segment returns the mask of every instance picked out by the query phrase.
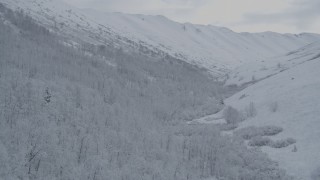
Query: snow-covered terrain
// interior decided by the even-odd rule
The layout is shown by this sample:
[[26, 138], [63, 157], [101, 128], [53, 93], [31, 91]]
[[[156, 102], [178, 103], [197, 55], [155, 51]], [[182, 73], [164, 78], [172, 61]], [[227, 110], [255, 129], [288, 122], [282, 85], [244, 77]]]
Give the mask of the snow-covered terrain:
[[132, 39], [137, 39], [155, 46], [163, 46], [167, 52], [182, 54], [187, 60], [196, 64], [200, 64], [204, 67], [214, 70], [217, 68], [224, 68], [231, 69], [245, 62], [254, 61], [259, 58], [263, 58], [281, 54], [300, 47], [306, 43], [311, 42], [319, 38], [319, 35], [311, 34], [302, 34], [298, 35], [286, 34], [279, 34], [271, 32], [259, 33], [252, 34], [248, 33], [236, 33], [226, 28], [209, 25], [197, 25], [188, 23], [180, 24], [161, 16], [134, 15], [118, 13], [101, 13], [91, 10], [84, 11], [97, 21], [114, 29]]
[[[241, 67], [234, 74], [233, 80], [243, 76], [243, 82], [249, 82], [252, 76], [263, 80], [258, 81], [245, 89], [226, 99], [225, 103], [237, 109], [244, 114], [252, 103], [256, 112], [256, 116], [247, 118], [239, 126], [235, 131], [245, 127], [255, 126], [259, 127], [271, 125], [283, 128], [283, 132], [271, 137], [272, 140], [282, 140], [288, 138], [292, 138], [296, 140], [296, 144], [281, 148], [262, 147], [263, 151], [269, 154], [272, 159], [280, 163], [280, 166], [286, 169], [288, 173], [300, 180], [307, 180], [311, 179], [311, 175], [320, 167], [320, 123], [319, 119], [320, 115], [320, 78], [320, 70], [320, 58], [319, 54], [320, 50], [320, 41], [304, 47], [290, 53], [285, 56], [254, 63]], [[214, 115], [195, 120], [195, 122], [202, 123], [223, 123], [222, 115], [222, 111]], [[279, 68], [278, 64], [281, 64]]]
[[[242, 142], [222, 135], [215, 126], [188, 126], [185, 120], [201, 117], [219, 111], [223, 106], [220, 100], [221, 83], [213, 81], [209, 75], [201, 69], [175, 58], [169, 57], [152, 57], [139, 53], [122, 50], [112, 46], [104, 47], [95, 46], [86, 50], [65, 46], [65, 37], [52, 33], [22, 12], [15, 12], [0, 4], [0, 179], [7, 180], [25, 179], [30, 180], [42, 179], [117, 180], [196, 180], [203, 179], [288, 180], [286, 173], [273, 161], [260, 151], [249, 149]], [[81, 46], [88, 46], [84, 42]]]
[[320, 49], [319, 42], [316, 42], [287, 53], [283, 55], [277, 57], [261, 59], [256, 61], [243, 63], [243, 64], [232, 71], [229, 75], [229, 77], [226, 82], [226, 85], [231, 85], [235, 84], [240, 86], [247, 83], [253, 82], [253, 83], [260, 80], [274, 75], [287, 70], [291, 68], [299, 65], [303, 63], [320, 57]]
[[[249, 177], [275, 177], [279, 173], [278, 179], [286, 179], [285, 174], [266, 157], [254, 151], [249, 151], [239, 142], [202, 127], [166, 126], [173, 120], [185, 120], [213, 114], [190, 122], [189, 124], [213, 123], [227, 131], [227, 135], [237, 134], [238, 130], [248, 127], [274, 126], [282, 129], [280, 133], [270, 137], [271, 141], [283, 140], [292, 137], [292, 144], [282, 148], [264, 146], [260, 148], [297, 180], [310, 180], [312, 175], [320, 166], [320, 98], [320, 34], [280, 34], [271, 32], [257, 33], [236, 33], [226, 28], [175, 22], [161, 16], [133, 15], [129, 14], [97, 12], [89, 9], [80, 10], [57, 0], [0, 0], [3, 4], [12, 9], [22, 11], [35, 19], [40, 26], [36, 26], [31, 19], [26, 18], [26, 24], [16, 19], [19, 15], [10, 19], [10, 14], [1, 9], [0, 19], [1, 56], [0, 62], [1, 114], [5, 123], [0, 123], [2, 131], [0, 135], [0, 159], [9, 162], [4, 166], [0, 165], [0, 176], [8, 177], [19, 174], [33, 176], [31, 171], [44, 173], [34, 177], [57, 176], [66, 177], [101, 177], [113, 175], [123, 179], [123, 170], [138, 180], [142, 173], [147, 179], [156, 174], [160, 174], [158, 179], [174, 178], [180, 173], [181, 179], [214, 176], [227, 179]], [[233, 107], [243, 114], [245, 120], [233, 127], [225, 127], [224, 110], [212, 115], [224, 105]], [[218, 99], [227, 96], [220, 91], [220, 83], [213, 82], [202, 69], [209, 70], [216, 79], [227, 77], [225, 85], [240, 91], [225, 100]], [[26, 162], [26, 154], [31, 156], [38, 147], [44, 154]], [[68, 165], [72, 162], [74, 169], [62, 171], [62, 164]], [[41, 139], [42, 149], [32, 142], [37, 138]], [[25, 136], [41, 126], [41, 133]], [[89, 46], [83, 51], [76, 51], [89, 43], [98, 46]], [[101, 164], [97, 164], [97, 158], [102, 159]], [[215, 141], [222, 144], [218, 148]], [[71, 126], [71, 130], [62, 130]], [[10, 173], [5, 173], [6, 169], [10, 169]], [[65, 105], [68, 110], [61, 110]], [[44, 110], [47, 106], [53, 109]], [[136, 166], [137, 161], [142, 168]], [[83, 145], [87, 150], [82, 151]], [[260, 168], [257, 173], [256, 165]], [[106, 148], [108, 153], [104, 154]]]
[[134, 47], [140, 51], [145, 51], [160, 54], [168, 54], [211, 71], [214, 76], [219, 77], [223, 76], [232, 69], [242, 64], [286, 53], [293, 50], [320, 39], [320, 36], [316, 34], [280, 34], [271, 32], [257, 33], [236, 33], [226, 28], [212, 26], [210, 25], [196, 25], [188, 23], [178, 23], [161, 16], [132, 15], [119, 13], [104, 13], [86, 9], [81, 11], [58, 0], [0, 0], [0, 2], [4, 3], [15, 9], [18, 8], [23, 10], [53, 30], [61, 33], [68, 37], [73, 37], [78, 40], [90, 42], [94, 44], [105, 44], [109, 45]]

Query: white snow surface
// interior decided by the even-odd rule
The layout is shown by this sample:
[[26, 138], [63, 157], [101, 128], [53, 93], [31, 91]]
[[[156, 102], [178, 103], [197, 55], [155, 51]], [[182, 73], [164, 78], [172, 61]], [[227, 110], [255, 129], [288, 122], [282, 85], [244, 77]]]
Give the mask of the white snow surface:
[[[284, 128], [284, 131], [270, 139], [277, 140], [289, 138], [294, 138], [297, 142], [293, 145], [279, 149], [267, 147], [261, 149], [268, 154], [272, 159], [278, 162], [282, 168], [286, 169], [289, 174], [300, 180], [310, 180], [312, 172], [320, 166], [320, 143], [319, 139], [320, 135], [320, 78], [320, 55], [320, 42], [299, 49], [286, 56], [270, 60], [271, 64], [267, 67], [273, 67], [280, 59], [282, 63], [288, 61], [286, 70], [269, 77], [254, 84], [239, 92], [224, 101], [226, 104], [244, 112], [246, 107], [252, 102], [257, 110], [257, 116], [248, 119], [241, 123], [237, 129], [250, 126], [258, 126], [273, 125]], [[251, 67], [257, 67], [255, 63], [253, 66], [248, 66], [248, 72], [245, 73], [255, 72], [257, 75], [258, 69], [249, 69]], [[270, 108], [275, 103], [279, 104], [276, 112], [272, 112]], [[209, 122], [215, 123], [214, 119], [208, 117]], [[202, 123], [207, 118], [202, 118], [197, 122]], [[292, 152], [294, 145], [297, 147], [297, 152]], [[221, 117], [221, 112], [215, 116], [213, 115], [210, 117]], [[291, 61], [297, 64], [292, 65]], [[272, 68], [270, 72], [273, 72]]]
[[[267, 59], [263, 62], [257, 62], [249, 63], [237, 69], [238, 71], [232, 73], [235, 77], [232, 79], [237, 79], [240, 75], [248, 79], [241, 82], [250, 82], [253, 75], [261, 79], [225, 100], [225, 105], [234, 107], [244, 114], [247, 107], [253, 102], [257, 112], [257, 116], [249, 118], [242, 122], [236, 130], [244, 127], [255, 126], [257, 127], [271, 125], [281, 127], [285, 130], [278, 135], [269, 137], [274, 140], [279, 140], [289, 138], [294, 138], [297, 142], [293, 145], [283, 148], [278, 149], [269, 147], [263, 147], [262, 150], [268, 154], [274, 161], [279, 162], [281, 168], [284, 168], [287, 172], [298, 180], [311, 180], [311, 174], [320, 167], [320, 143], [319, 139], [320, 135], [320, 78], [320, 70], [320, 42], [316, 42], [289, 53], [284, 56], [271, 59]], [[226, 123], [223, 117], [223, 110], [215, 114], [211, 115], [189, 122], [190, 125], [195, 125], [199, 123], [220, 124]], [[271, 108], [276, 102], [278, 106], [276, 112], [272, 112]], [[297, 148], [297, 152], [292, 152], [295, 145]], [[232, 132], [223, 132], [227, 135], [232, 135]], [[283, 64], [280, 70], [277, 64]], [[230, 80], [226, 83], [232, 84]], [[267, 67], [262, 70], [261, 67]]]
[[314, 59], [320, 57], [320, 44], [318, 41], [305, 46], [304, 46], [296, 50], [288, 52], [284, 55], [279, 56], [271, 58], [267, 58], [258, 60], [252, 62], [248, 62], [244, 63], [232, 71], [229, 75], [229, 77], [226, 82], [226, 85], [230, 85], [234, 84], [240, 86], [244, 84], [249, 83], [253, 81], [258, 81], [263, 79], [277, 74], [299, 65], [303, 63]]
[[[209, 25], [208, 26], [174, 22], [162, 16], [133, 15], [117, 13], [103, 13], [77, 9], [58, 0], [0, 0], [3, 3], [14, 9], [22, 9], [43, 24], [48, 26], [51, 30], [60, 32], [67, 37], [96, 44], [110, 44], [118, 46], [126, 45], [137, 48], [144, 47], [155, 52], [164, 52], [191, 63], [207, 69], [217, 76], [222, 76], [232, 71], [226, 84], [236, 84], [240, 85], [255, 80], [257, 82], [227, 99], [225, 103], [241, 110], [253, 102], [258, 112], [257, 116], [241, 123], [239, 128], [249, 126], [275, 125], [284, 128], [283, 132], [273, 137], [273, 139], [293, 138], [297, 140], [297, 152], [292, 152], [293, 145], [281, 149], [261, 148], [274, 160], [279, 162], [281, 167], [285, 168], [288, 173], [301, 180], [309, 180], [311, 172], [320, 166], [320, 90], [320, 57], [320, 43], [314, 41], [320, 40], [320, 36], [316, 34], [280, 34], [271, 32], [257, 33], [236, 33], [228, 29]], [[270, 112], [270, 105], [277, 102], [279, 106], [277, 112]], [[220, 116], [212, 116], [214, 120], [221, 121]], [[246, 98], [238, 99], [245, 94]], [[208, 121], [203, 117], [200, 121]]]
[[22, 9], [36, 19], [41, 23], [70, 37], [95, 44], [111, 44], [117, 46], [121, 46], [126, 45], [138, 49], [142, 47], [154, 52], [160, 52], [165, 53], [199, 66], [208, 70], [217, 77], [222, 77], [228, 72], [244, 63], [254, 62], [254, 61], [286, 53], [293, 50], [320, 39], [320, 36], [316, 34], [280, 34], [271, 32], [257, 33], [236, 33], [226, 28], [209, 25], [198, 25], [187, 23], [178, 23], [161, 16], [136, 15], [117, 13], [107, 13], [99, 12], [88, 9], [80, 10], [64, 3], [59, 0], [0, 0], [3, 3], [14, 9]]

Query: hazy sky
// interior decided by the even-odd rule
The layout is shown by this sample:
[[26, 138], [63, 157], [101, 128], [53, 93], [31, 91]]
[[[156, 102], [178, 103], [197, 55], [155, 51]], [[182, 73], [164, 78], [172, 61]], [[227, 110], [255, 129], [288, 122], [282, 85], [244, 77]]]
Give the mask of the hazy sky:
[[258, 32], [263, 31], [290, 32], [290, 33], [311, 32], [320, 33], [320, 0], [63, 0], [70, 4], [82, 8], [90, 8], [110, 12], [119, 12], [139, 14], [159, 15], [163, 15], [173, 20], [180, 22], [188, 22], [200, 24], [211, 24], [220, 26], [224, 26], [236, 31]]

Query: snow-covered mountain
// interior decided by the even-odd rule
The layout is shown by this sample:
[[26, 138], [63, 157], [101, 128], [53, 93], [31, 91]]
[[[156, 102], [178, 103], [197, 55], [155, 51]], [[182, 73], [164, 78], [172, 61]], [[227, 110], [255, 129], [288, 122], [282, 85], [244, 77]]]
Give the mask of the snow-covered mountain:
[[[65, 37], [65, 43], [70, 46], [79, 47], [85, 43], [121, 48], [125, 51], [131, 50], [153, 56], [171, 56], [208, 70], [217, 78], [227, 76], [226, 85], [246, 85], [244, 89], [225, 100], [225, 104], [233, 107], [248, 117], [231, 132], [235, 132], [248, 127], [279, 127], [282, 132], [267, 139], [254, 139], [265, 145], [261, 149], [267, 153], [293, 176], [299, 179], [308, 180], [320, 167], [319, 141], [320, 93], [319, 69], [320, 65], [320, 34], [280, 34], [271, 32], [257, 33], [236, 33], [226, 28], [174, 22], [162, 16], [130, 15], [131, 14], [97, 12], [89, 9], [80, 10], [58, 0], [0, 0], [3, 4], [12, 9], [22, 11], [53, 32]], [[124, 104], [128, 104], [127, 99], [132, 99], [132, 110], [128, 109], [125, 119], [134, 114], [138, 120], [147, 108], [146, 102], [159, 102], [159, 106], [151, 107], [158, 111], [145, 115], [147, 120], [155, 115], [167, 120], [177, 114], [173, 107], [181, 99], [186, 117], [193, 111], [198, 116], [215, 112], [212, 107], [216, 100], [211, 91], [211, 81], [197, 70], [191, 71], [178, 63], [174, 66], [145, 60], [121, 63], [98, 67], [97, 63], [105, 62], [98, 57], [98, 61], [83, 67], [86, 61], [76, 64], [76, 75], [68, 72], [72, 70], [75, 57], [66, 52], [64, 56], [70, 58], [71, 63], [51, 61], [62, 48], [55, 43], [48, 48], [55, 50], [48, 54], [45, 48], [40, 50], [41, 45], [36, 45], [41, 56], [36, 56], [28, 45], [33, 43], [19, 39], [5, 47], [19, 51], [21, 41], [27, 55], [31, 54], [29, 59], [30, 63], [19, 61], [23, 54], [16, 57], [13, 53], [4, 54], [8, 49], [3, 49], [3, 59], [10, 57], [8, 61], [16, 61], [17, 67], [4, 62], [9, 68], [1, 67], [8, 71], [2, 79], [3, 102], [13, 92], [17, 94], [16, 101], [20, 103], [19, 88], [24, 89], [23, 82], [33, 82], [25, 85], [31, 92], [36, 91], [34, 107], [44, 100], [38, 94], [53, 92], [61, 99], [54, 101], [56, 107], [70, 103], [64, 97], [69, 97], [68, 92], [74, 95], [76, 108], [71, 105], [70, 112], [81, 110], [80, 119], [89, 124], [88, 119], [103, 119], [110, 114], [99, 114], [110, 106], [117, 105], [114, 116], [121, 116]], [[213, 122], [220, 124], [225, 122], [221, 112], [195, 121], [203, 123]], [[65, 74], [68, 80], [63, 79], [48, 85], [49, 80], [39, 81], [48, 71], [52, 72], [49, 77], [54, 76], [58, 73]], [[80, 148], [84, 143], [75, 132], [68, 142], [73, 142], [75, 138]], [[16, 114], [14, 100], [11, 109], [7, 110], [8, 117], [12, 117]], [[286, 142], [286, 138], [292, 138], [291, 144], [281, 148], [272, 147]], [[74, 85], [74, 88], [60, 88], [75, 83], [69, 79], [81, 82], [85, 85]], [[175, 95], [177, 91], [178, 100], [172, 98], [162, 103], [169, 93]], [[97, 80], [92, 74], [102, 71], [103, 76], [98, 76], [99, 84], [91, 83]], [[31, 148], [21, 149], [21, 160]], [[150, 89], [140, 88], [141, 84], [154, 84]], [[177, 83], [176, 89], [167, 88], [172, 81]], [[89, 113], [98, 114], [102, 118], [86, 117]], [[43, 127], [43, 133], [54, 126], [48, 124]], [[99, 95], [101, 87], [108, 89], [106, 94]], [[25, 74], [20, 74], [13, 68], [22, 68]], [[155, 100], [152, 95], [167, 92]], [[113, 97], [118, 94], [120, 103], [115, 103]], [[185, 89], [184, 96], [178, 96], [180, 89]], [[143, 108], [135, 109], [140, 99]], [[48, 59], [46, 63], [38, 65], [44, 57]], [[155, 142], [169, 141], [169, 136]], [[131, 134], [126, 136], [126, 141], [131, 142]], [[12, 77], [20, 77], [19, 81], [8, 79]], [[121, 54], [117, 59], [125, 58], [126, 54]], [[158, 149], [159, 143], [155, 143], [153, 149]], [[80, 151], [78, 159], [85, 158]], [[137, 80], [133, 86], [129, 79]], [[202, 106], [203, 110], [196, 110], [196, 106]], [[185, 81], [187, 88], [180, 88]], [[118, 72], [121, 76], [110, 80], [110, 76], [118, 77]], [[200, 82], [200, 85], [194, 85], [192, 81]], [[86, 171], [82, 171], [74, 170], [74, 174]], [[123, 126], [131, 130], [131, 126], [126, 127], [126, 121]], [[58, 161], [64, 162], [64, 155]], [[132, 78], [132, 70], [137, 77]], [[165, 88], [163, 91], [158, 91], [159, 87]], [[122, 94], [130, 94], [122, 99]], [[206, 147], [207, 142], [199, 145]], [[92, 170], [91, 174], [96, 174], [96, 170]], [[21, 108], [30, 106], [22, 104]], [[127, 90], [128, 86], [135, 91]], [[21, 146], [18, 142], [18, 135], [15, 142]], [[64, 127], [72, 127], [69, 123]], [[53, 136], [51, 131], [47, 137]], [[37, 119], [45, 118], [46, 114]], [[94, 91], [89, 95], [88, 90]], [[49, 145], [47, 149], [54, 149]], [[137, 157], [141, 156], [137, 150]], [[180, 155], [172, 153], [174, 157]], [[95, 125], [100, 128], [99, 122]], [[89, 148], [97, 145], [88, 145]], [[111, 72], [115, 74], [104, 75]], [[26, 79], [25, 73], [30, 77]], [[136, 161], [132, 160], [134, 167]], [[97, 99], [87, 98], [92, 96]], [[26, 103], [32, 102], [25, 99]], [[155, 140], [150, 138], [150, 143]], [[137, 94], [131, 95], [137, 90]], [[186, 109], [185, 105], [191, 105]], [[62, 124], [58, 118], [58, 124]], [[136, 132], [140, 132], [139, 126]], [[94, 139], [86, 143], [92, 143]], [[48, 166], [48, 172], [52, 168]], [[66, 146], [72, 143], [65, 143]], [[56, 51], [55, 46], [59, 47]]]
[[[125, 51], [111, 46], [83, 51], [65, 45], [65, 37], [52, 33], [23, 13], [13, 11], [0, 4], [0, 150], [0, 179], [9, 180], [21, 179], [32, 180], [41, 179], [114, 180], [196, 180], [203, 179], [288, 180], [286, 173], [273, 161], [259, 151], [248, 149], [241, 141], [223, 136], [215, 126], [192, 127], [185, 124], [187, 120], [218, 112], [223, 106], [220, 100], [221, 84], [212, 80], [207, 73], [194, 66], [172, 57], [152, 57], [139, 53]], [[87, 46], [87, 42], [79, 45]]]
[[88, 9], [84, 10], [80, 10], [58, 0], [0, 0], [1, 2], [14, 9], [20, 9], [27, 13], [52, 30], [59, 32], [69, 38], [73, 37], [73, 45], [78, 41], [85, 41], [94, 44], [103, 44], [124, 47], [132, 47], [141, 52], [145, 52], [163, 55], [168, 54], [175, 57], [211, 71], [215, 77], [219, 77], [223, 76], [232, 69], [246, 63], [286, 53], [293, 50], [320, 39], [320, 36], [316, 34], [280, 34], [271, 32], [257, 33], [236, 33], [226, 28], [212, 26], [196, 25], [188, 23], [178, 23], [161, 16], [132, 15], [117, 13], [106, 13], [98, 12]]
[[99, 22], [115, 29], [125, 36], [134, 39], [141, 40], [155, 46], [163, 45], [163, 50], [172, 54], [181, 54], [189, 62], [200, 65], [211, 70], [224, 69], [231, 69], [245, 62], [252, 61], [265, 57], [269, 57], [275, 55], [279, 55], [300, 47], [306, 43], [315, 41], [315, 39], [319, 39], [320, 35], [310, 34], [302, 34], [298, 35], [286, 34], [279, 34], [271, 32], [259, 33], [252, 34], [248, 33], [236, 33], [226, 28], [209, 25], [197, 25], [188, 23], [180, 24], [161, 16], [132, 15], [117, 13], [101, 13], [91, 10], [86, 10], [86, 13]]

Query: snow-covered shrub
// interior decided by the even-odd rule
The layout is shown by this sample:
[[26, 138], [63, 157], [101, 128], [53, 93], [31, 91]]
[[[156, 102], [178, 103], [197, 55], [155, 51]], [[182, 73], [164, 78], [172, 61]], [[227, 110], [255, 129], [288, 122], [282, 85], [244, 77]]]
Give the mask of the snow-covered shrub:
[[274, 126], [265, 126], [261, 127], [249, 126], [235, 131], [235, 135], [236, 135], [245, 139], [248, 140], [254, 137], [261, 136], [272, 136], [277, 134], [283, 131], [284, 130], [280, 127]]
[[251, 103], [245, 108], [246, 117], [251, 118], [256, 116], [257, 115], [257, 111], [253, 102], [249, 102]]
[[253, 75], [251, 79], [251, 82], [256, 82], [256, 77]]
[[235, 135], [244, 139], [248, 140], [254, 137], [261, 135], [261, 133], [258, 128], [253, 126], [249, 126], [249, 127], [242, 128], [235, 131], [234, 133]]
[[238, 126], [238, 124], [229, 124], [226, 123], [217, 125], [219, 127], [220, 131], [230, 131], [236, 129]]
[[243, 99], [248, 96], [246, 94], [242, 94], [239, 98], [239, 100]]
[[278, 110], [278, 102], [272, 102], [271, 104], [270, 102], [269, 108], [271, 112], [277, 112]]
[[230, 106], [228, 106], [223, 112], [223, 116], [227, 123], [230, 124], [237, 124], [243, 121], [244, 119], [243, 115], [236, 109]]
[[262, 133], [261, 135], [264, 136], [273, 136], [278, 134], [283, 131], [283, 128], [276, 126], [264, 126], [259, 128]]
[[270, 138], [266, 137], [258, 136], [254, 137], [248, 142], [249, 147], [250, 146], [257, 146], [261, 147], [262, 146], [266, 146], [270, 144], [270, 142], [272, 142]]
[[298, 150], [296, 145], [295, 144], [292, 150], [292, 152], [297, 152]]
[[277, 65], [278, 70], [279, 69], [282, 69], [283, 67], [283, 65], [279, 62]]
[[240, 86], [239, 86], [236, 84], [229, 84], [231, 85], [224, 86], [223, 89], [223, 94], [227, 97], [231, 96], [232, 95], [237, 92], [238, 92], [242, 89], [244, 88]]
[[296, 143], [296, 140], [292, 138], [288, 138], [283, 140], [278, 140], [271, 143], [270, 146], [270, 147], [277, 148], [281, 148], [286, 147], [292, 144]]
[[[201, 125], [199, 126], [190, 126], [181, 133], [185, 135], [185, 151], [186, 159], [195, 160], [200, 163], [197, 165], [200, 169], [202, 173], [202, 179], [212, 176], [216, 176], [217, 179], [243, 179], [247, 180], [266, 179], [285, 179], [285, 175], [284, 171], [274, 171], [274, 163], [265, 160], [265, 155], [260, 154], [257, 150], [253, 149], [247, 149], [243, 143], [233, 140], [238, 145], [234, 146], [228, 143], [229, 137], [218, 138], [217, 133], [210, 128], [211, 125]], [[247, 154], [248, 150], [250, 154]]]

